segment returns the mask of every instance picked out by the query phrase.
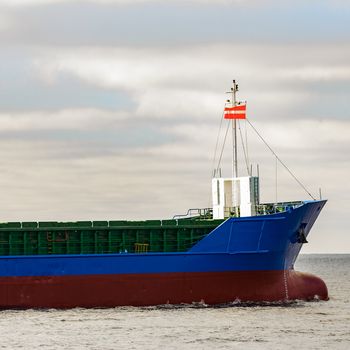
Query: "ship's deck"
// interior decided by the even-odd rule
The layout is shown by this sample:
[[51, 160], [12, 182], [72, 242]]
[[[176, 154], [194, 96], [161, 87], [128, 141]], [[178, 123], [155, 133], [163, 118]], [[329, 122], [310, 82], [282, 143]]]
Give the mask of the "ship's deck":
[[67, 222], [12, 222], [0, 224], [0, 256], [16, 255], [76, 254], [136, 253], [153, 252], [177, 252], [186, 251], [220, 224], [224, 220], [216, 220], [191, 218], [189, 219], [157, 220], [137, 221], [89, 221]]
[[[0, 223], [0, 256], [19, 255], [77, 254], [101, 254], [124, 253], [169, 252], [181, 252], [189, 250], [192, 246], [204, 237], [225, 220], [223, 219], [213, 220], [211, 208], [191, 209], [184, 215], [176, 215], [172, 220], [118, 221], [88, 221], [66, 222], [16, 222]], [[257, 216], [278, 213], [300, 206], [304, 202], [285, 202], [283, 203], [273, 203], [261, 204], [256, 207]], [[228, 208], [229, 212], [228, 216], [235, 216], [233, 208]]]

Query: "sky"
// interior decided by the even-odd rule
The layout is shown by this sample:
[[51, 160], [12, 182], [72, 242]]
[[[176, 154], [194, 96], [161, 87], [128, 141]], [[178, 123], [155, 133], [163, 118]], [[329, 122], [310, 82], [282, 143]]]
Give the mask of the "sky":
[[[186, 212], [188, 208], [201, 208], [210, 206], [213, 159], [219, 129], [224, 103], [234, 78], [239, 84], [238, 98], [247, 101], [248, 118], [293, 173], [315, 197], [319, 197], [319, 189], [328, 202], [310, 234], [310, 243], [303, 247], [303, 253], [350, 253], [350, 238], [347, 221], [350, 205], [349, 195], [350, 145], [350, 2], [343, 0], [278, 1], [274, 0], [153, 0], [0, 0], [0, 157], [1, 221], [51, 221], [149, 219], [169, 218]], [[262, 202], [273, 202], [276, 198], [276, 162], [272, 154], [256, 136], [251, 128], [247, 127], [250, 163], [260, 168]], [[311, 199], [308, 195], [281, 166], [277, 165], [277, 200], [282, 201]], [[231, 148], [229, 139], [223, 152], [222, 169], [225, 176], [230, 176]], [[245, 176], [243, 163], [238, 171]], [[244, 134], [246, 125], [243, 121], [242, 130]]]

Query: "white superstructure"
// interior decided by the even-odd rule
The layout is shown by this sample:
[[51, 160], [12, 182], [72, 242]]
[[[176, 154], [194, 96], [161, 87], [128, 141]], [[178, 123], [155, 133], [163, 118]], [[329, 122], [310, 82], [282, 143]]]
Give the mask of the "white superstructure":
[[244, 176], [246, 177], [228, 178], [217, 177], [212, 179], [212, 196], [213, 218], [216, 219], [223, 219], [233, 215], [244, 217], [256, 215], [256, 209], [259, 202], [259, 178], [254, 176]]

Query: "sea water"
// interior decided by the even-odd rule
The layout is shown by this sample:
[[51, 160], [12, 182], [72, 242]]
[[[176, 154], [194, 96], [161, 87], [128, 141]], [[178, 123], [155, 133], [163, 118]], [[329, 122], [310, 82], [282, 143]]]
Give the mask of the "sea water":
[[195, 305], [152, 307], [123, 307], [108, 309], [41, 310], [0, 311], [0, 348], [7, 349], [159, 349], [350, 349], [350, 255], [301, 255], [296, 265], [297, 270], [311, 272], [324, 279], [329, 289], [330, 301], [320, 301], [306, 302], [300, 301], [283, 304], [262, 305], [232, 304], [219, 307], [209, 307], [203, 304]]

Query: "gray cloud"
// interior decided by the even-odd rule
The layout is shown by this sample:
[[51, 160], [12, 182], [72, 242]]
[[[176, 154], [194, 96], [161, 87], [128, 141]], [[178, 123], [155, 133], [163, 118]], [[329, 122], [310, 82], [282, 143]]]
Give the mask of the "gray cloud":
[[[309, 47], [305, 45], [277, 45], [253, 46], [229, 45], [206, 45], [189, 49], [185, 47], [169, 48], [165, 50], [157, 48], [146, 49], [134, 48], [89, 48], [63, 49], [58, 53], [53, 52], [37, 59], [41, 79], [49, 81], [54, 80], [61, 75], [70, 75], [92, 86], [126, 92], [135, 103], [135, 109], [131, 110], [135, 117], [153, 117], [161, 119], [184, 118], [212, 120], [212, 116], [222, 108], [227, 81], [232, 77], [240, 79], [249, 98], [249, 106], [251, 113], [259, 119], [284, 118], [300, 119], [327, 118], [345, 119], [349, 117], [347, 106], [348, 100], [350, 73], [350, 49], [344, 46], [322, 45]], [[254, 58], [259, 56], [259, 62]]]
[[126, 6], [127, 5], [143, 4], [144, 3], [152, 4], [157, 3], [170, 4], [174, 3], [195, 4], [223, 4], [228, 5], [232, 4], [239, 5], [248, 6], [252, 5], [257, 6], [263, 6], [274, 1], [268, 0], [0, 0], [0, 5], [12, 6], [16, 7], [25, 6], [30, 6], [47, 5], [63, 3], [76, 3], [80, 4], [87, 3], [97, 3], [101, 5], [112, 5], [110, 4]]
[[203, 3], [199, 1], [171, 2], [145, 2], [121, 7], [112, 2], [104, 6], [99, 3], [85, 2], [58, 3], [45, 6], [4, 8], [3, 13], [10, 17], [12, 23], [11, 30], [0, 32], [0, 40], [8, 45], [91, 45], [156, 45], [193, 44], [213, 42], [226, 42], [287, 43], [304, 42], [310, 43], [327, 41], [345, 42], [349, 41], [349, 15], [350, 7], [344, 7], [341, 11], [330, 2], [306, 2], [300, 1], [291, 3], [267, 2], [266, 6], [246, 4], [245, 2], [207, 2]]

